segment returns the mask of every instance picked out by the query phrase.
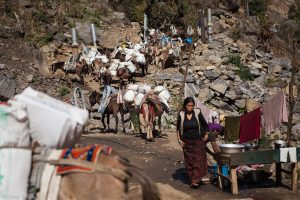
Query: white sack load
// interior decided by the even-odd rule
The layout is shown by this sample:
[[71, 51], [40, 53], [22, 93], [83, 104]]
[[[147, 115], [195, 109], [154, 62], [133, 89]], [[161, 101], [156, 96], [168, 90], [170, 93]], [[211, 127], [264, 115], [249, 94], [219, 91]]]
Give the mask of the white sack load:
[[158, 96], [163, 99], [169, 100], [169, 99], [171, 96], [168, 90], [166, 89], [162, 91], [161, 91]]
[[44, 145], [49, 147], [60, 148], [69, 147], [73, 145], [80, 137], [83, 129], [87, 121], [88, 117], [88, 111], [76, 107], [58, 100], [40, 92], [36, 91], [29, 87], [24, 90], [21, 94], [15, 96], [17, 102], [22, 103], [27, 106], [28, 117], [29, 115], [31, 138], [37, 141], [40, 145]]
[[112, 63], [120, 63], [120, 60], [118, 59], [112, 59]]
[[101, 59], [102, 63], [106, 63], [105, 64], [109, 62], [109, 60], [106, 55], [101, 55], [99, 58]]
[[135, 44], [134, 46], [134, 50], [137, 52], [139, 52], [143, 47], [143, 45], [139, 44]]
[[146, 60], [144, 54], [137, 52], [135, 54], [135, 58], [136, 62], [143, 64], [146, 64]]
[[101, 67], [99, 71], [101, 73], [103, 73], [107, 71], [108, 70], [104, 67]]
[[124, 51], [126, 55], [134, 55], [132, 54], [136, 51], [134, 49], [130, 49], [124, 48]]
[[169, 111], [170, 109], [170, 107], [166, 99], [160, 98], [161, 103], [162, 101], [167, 107]]
[[118, 63], [111, 63], [109, 69], [111, 71], [116, 71], [118, 69], [119, 65]]
[[9, 100], [8, 105], [1, 105], [0, 103], [0, 147], [30, 147], [30, 136], [29, 121], [27, 113], [25, 106], [15, 101], [10, 101]]
[[131, 84], [129, 85], [128, 85], [127, 89], [129, 90], [138, 91], [139, 85], [135, 84]]
[[150, 29], [149, 32], [150, 37], [151, 36], [155, 34], [156, 30], [154, 29]]
[[136, 92], [132, 90], [128, 90], [124, 95], [124, 101], [129, 102], [133, 102], [135, 98], [136, 94]]
[[163, 86], [156, 86], [154, 89], [155, 94], [156, 93], [159, 93], [163, 91], [164, 89], [165, 91], [165, 87]]
[[132, 55], [126, 54], [125, 59], [125, 61], [128, 61], [132, 59]]
[[137, 69], [135, 65], [130, 61], [131, 62], [127, 62], [127, 66], [126, 64], [128, 70], [132, 73], [134, 73], [136, 70]]
[[31, 150], [22, 149], [8, 148], [0, 149], [0, 175], [1, 179], [0, 184], [0, 199], [4, 200], [26, 200], [27, 196], [28, 182], [31, 166], [31, 158], [32, 154]]
[[110, 73], [112, 76], [116, 76], [117, 75], [117, 71], [110, 71]]
[[123, 68], [127, 66], [127, 62], [120, 62], [118, 66], [118, 70], [119, 69]]
[[145, 95], [145, 94], [140, 93], [137, 95], [136, 96], [134, 100], [134, 104], [139, 106], [140, 104], [141, 106], [141, 103]]
[[139, 94], [140, 93], [147, 94], [151, 91], [151, 86], [147, 85], [140, 85], [138, 89]]

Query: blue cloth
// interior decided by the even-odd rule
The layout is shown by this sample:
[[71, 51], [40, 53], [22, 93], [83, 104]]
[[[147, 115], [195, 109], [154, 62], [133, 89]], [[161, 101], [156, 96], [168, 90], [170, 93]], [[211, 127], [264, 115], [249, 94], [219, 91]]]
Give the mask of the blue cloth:
[[161, 38], [161, 42], [162, 46], [163, 46], [171, 41], [171, 38], [169, 36], [165, 36]]
[[114, 94], [118, 92], [115, 88], [109, 85], [106, 85], [103, 91], [103, 95], [101, 99], [100, 104], [98, 111], [98, 112], [103, 113], [104, 113], [105, 110], [109, 102], [109, 96], [112, 94]]
[[193, 43], [193, 39], [190, 37], [187, 38], [183, 41], [188, 44], [192, 44]]

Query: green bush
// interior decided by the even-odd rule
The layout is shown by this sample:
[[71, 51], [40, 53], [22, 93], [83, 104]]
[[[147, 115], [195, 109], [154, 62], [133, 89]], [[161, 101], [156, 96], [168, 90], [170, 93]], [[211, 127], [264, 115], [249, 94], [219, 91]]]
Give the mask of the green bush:
[[242, 36], [243, 35], [243, 31], [241, 27], [239, 26], [234, 27], [231, 31], [230, 29], [229, 36], [229, 37], [233, 39], [235, 41], [239, 40]]
[[271, 149], [272, 147], [272, 141], [268, 136], [264, 135], [262, 135], [262, 136], [258, 141], [258, 142], [260, 149]]
[[228, 63], [232, 64], [238, 68], [239, 69], [234, 70], [234, 71], [241, 79], [242, 80], [248, 80], [252, 81], [254, 80], [254, 76], [250, 73], [250, 69], [242, 63], [240, 55], [236, 54], [231, 54], [233, 55], [229, 55]]
[[64, 86], [60, 88], [59, 93], [61, 97], [63, 97], [69, 94], [70, 92], [69, 88], [68, 88]]

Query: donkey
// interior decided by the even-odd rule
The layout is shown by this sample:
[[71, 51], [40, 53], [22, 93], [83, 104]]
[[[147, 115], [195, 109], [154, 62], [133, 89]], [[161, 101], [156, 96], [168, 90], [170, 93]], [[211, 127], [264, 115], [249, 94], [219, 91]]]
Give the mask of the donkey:
[[[112, 94], [111, 96], [110, 94], [110, 99], [108, 104], [106, 108], [105, 109], [104, 113], [102, 113], [101, 121], [105, 130], [107, 130], [106, 128], [108, 125], [108, 129], [110, 129], [109, 125], [110, 123], [110, 114], [112, 114], [114, 116], [116, 124], [115, 127], [114, 133], [118, 133], [118, 123], [119, 121], [118, 114], [120, 111], [122, 124], [123, 129], [123, 133], [125, 133], [124, 120], [124, 111], [123, 106], [122, 104], [118, 104], [117, 99], [117, 95], [119, 94]], [[94, 91], [93, 91], [91, 95], [89, 97], [89, 101], [92, 108], [97, 102], [100, 102], [101, 96], [98, 92]], [[107, 126], [106, 127], [105, 120], [105, 116], [107, 119]]]
[[133, 82], [133, 73], [129, 72], [131, 71], [125, 67], [121, 68], [120, 67], [117, 71], [117, 75], [116, 73], [117, 76], [120, 80], [120, 82], [123, 82], [125, 78], [126, 79], [128, 80], [128, 83]]
[[66, 75], [67, 74], [69, 73], [73, 74], [77, 74], [80, 77], [80, 81], [83, 85], [84, 83], [84, 79], [83, 74], [85, 74], [89, 73], [89, 67], [85, 59], [75, 63], [75, 68], [71, 70], [65, 70], [64, 68], [65, 62], [61, 62], [55, 63], [51, 65], [52, 72], [55, 73], [57, 69], [60, 69], [64, 71]]
[[[154, 94], [148, 94], [143, 101], [141, 105], [141, 114], [139, 115], [141, 124], [142, 127], [147, 129], [146, 132], [147, 133], [146, 140], [148, 142], [154, 142], [153, 131], [155, 129], [156, 121], [156, 117], [158, 117], [159, 135], [161, 134], [161, 119], [162, 115], [165, 111], [167, 112], [168, 110], [165, 105], [161, 102], [160, 102], [158, 97]], [[140, 128], [140, 133], [142, 133], [141, 126]]]
[[[99, 200], [104, 199], [121, 200], [128, 199], [129, 195], [128, 194], [129, 180], [135, 178], [141, 186], [142, 190], [142, 200], [161, 200], [157, 187], [154, 182], [150, 179], [142, 169], [135, 165], [129, 162], [127, 158], [121, 156], [113, 150], [109, 153], [100, 153], [96, 163], [87, 162], [82, 160], [68, 159], [51, 160], [50, 163], [57, 166], [62, 165], [75, 166], [92, 169], [95, 171], [90, 173], [79, 172], [67, 173], [62, 176], [58, 193], [58, 200], [77, 200], [88, 199]], [[33, 163], [35, 164], [39, 164], [38, 160]]]

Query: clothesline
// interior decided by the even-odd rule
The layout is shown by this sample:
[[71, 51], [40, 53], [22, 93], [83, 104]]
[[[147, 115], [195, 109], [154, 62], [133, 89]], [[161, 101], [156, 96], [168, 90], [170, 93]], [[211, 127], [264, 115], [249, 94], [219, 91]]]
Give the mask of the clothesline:
[[[281, 90], [275, 95], [260, 107], [246, 114], [239, 116], [225, 116], [225, 140], [232, 141], [239, 140], [239, 143], [245, 143], [260, 138], [261, 127], [264, 127], [266, 134], [269, 134], [277, 128], [284, 122], [288, 122], [288, 117], [286, 103], [286, 98], [284, 92]], [[196, 102], [196, 109], [200, 109], [204, 117], [208, 123], [220, 123], [219, 116], [217, 112], [212, 110], [207, 107], [201, 102], [198, 99]]]

